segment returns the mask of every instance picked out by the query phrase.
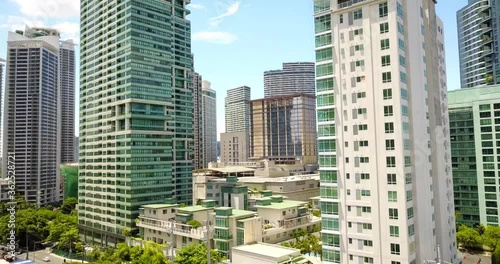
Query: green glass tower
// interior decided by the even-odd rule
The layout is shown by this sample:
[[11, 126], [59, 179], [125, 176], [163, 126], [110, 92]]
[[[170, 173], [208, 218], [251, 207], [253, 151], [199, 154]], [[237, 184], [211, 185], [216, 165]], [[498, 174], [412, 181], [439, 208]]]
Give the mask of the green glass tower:
[[124, 230], [135, 230], [135, 222], [141, 205], [162, 202], [167, 198], [174, 198], [176, 202], [190, 204], [192, 199], [191, 188], [192, 156], [193, 126], [192, 75], [193, 63], [191, 52], [191, 26], [186, 17], [190, 13], [186, 8], [190, 0], [115, 0], [101, 1], [81, 0], [81, 42], [79, 169], [79, 204], [78, 219], [81, 231], [86, 241], [111, 246], [125, 238], [121, 235]]

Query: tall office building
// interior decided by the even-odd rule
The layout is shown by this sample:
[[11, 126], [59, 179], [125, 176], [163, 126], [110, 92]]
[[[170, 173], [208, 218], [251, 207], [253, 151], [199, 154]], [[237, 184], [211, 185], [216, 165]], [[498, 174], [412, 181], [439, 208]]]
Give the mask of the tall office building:
[[186, 17], [190, 12], [186, 8], [189, 0], [166, 1], [160, 0], [137, 1], [133, 0], [114, 0], [96, 3], [91, 0], [81, 0], [81, 33], [80, 124], [79, 197], [78, 220], [84, 239], [99, 243], [113, 245], [124, 239], [121, 232], [128, 229], [136, 232], [135, 223], [141, 205], [162, 202], [169, 197], [180, 203], [190, 204], [192, 197], [192, 167], [193, 119], [192, 76], [193, 64], [190, 46], [191, 26]]
[[225, 99], [225, 123], [226, 133], [233, 132], [248, 131], [250, 123], [250, 108], [249, 104], [251, 91], [250, 87], [246, 86], [235, 88], [227, 91], [227, 96]]
[[70, 163], [75, 162], [75, 104], [75, 76], [76, 72], [75, 65], [75, 50], [74, 48], [75, 44], [70, 40], [60, 42], [60, 55], [59, 53], [60, 72], [59, 76], [60, 82], [61, 116], [61, 163]]
[[378, 1], [314, 0], [315, 19], [316, 69], [319, 161], [320, 165], [323, 256], [324, 263], [347, 263], [352, 262], [384, 264], [421, 263], [425, 260], [436, 260], [440, 248], [442, 260], [457, 264], [452, 182], [451, 175], [447, 112], [443, 37], [442, 25], [435, 13], [436, 1], [428, 0], [403, 1], [399, 0]]
[[457, 12], [457, 23], [460, 63], [461, 83], [461, 87], [464, 88], [496, 83], [500, 83], [500, 64], [498, 56], [499, 55], [500, 17], [500, 5], [498, 1], [484, 0], [468, 0], [468, 4]]
[[202, 132], [203, 138], [203, 164], [206, 168], [209, 162], [217, 162], [217, 125], [216, 102], [216, 91], [211, 88], [211, 83], [207, 81], [203, 81], [202, 86], [202, 100], [203, 108], [202, 106], [203, 124]]
[[3, 108], [3, 102], [4, 82], [3, 76], [4, 70], [4, 66], [5, 60], [1, 58], [0, 59], [0, 157], [2, 157], [3, 147], [2, 148], [3, 140], [2, 142], [3, 132], [2, 114]]
[[250, 135], [250, 158], [257, 160], [266, 159], [284, 162], [300, 160], [304, 164], [317, 164], [317, 159], [316, 138], [317, 140], [315, 113], [315, 95], [297, 94], [296, 95], [273, 97], [255, 100], [250, 101], [251, 124]]
[[193, 127], [194, 131], [193, 154], [193, 169], [200, 169], [205, 168], [203, 160], [204, 155], [203, 148], [203, 113], [202, 108], [203, 104], [202, 95], [202, 77], [198, 72], [193, 72], [192, 90], [193, 92]]
[[498, 204], [500, 203], [500, 193], [498, 179], [499, 174], [495, 164], [500, 158], [500, 149], [496, 149], [496, 140], [500, 139], [500, 134], [496, 134], [500, 128], [500, 85], [456, 90], [448, 93], [451, 135], [452, 159], [455, 204], [458, 215], [457, 222], [471, 226], [480, 224], [487, 225], [500, 225], [500, 216]]
[[264, 72], [264, 93], [266, 98], [269, 97], [284, 96], [298, 94], [302, 93], [311, 95], [315, 95], [315, 66], [314, 62], [296, 62], [292, 63], [283, 63], [283, 69]]
[[9, 32], [7, 50], [5, 99], [4, 110], [4, 124], [3, 167], [3, 175], [7, 175], [9, 155], [13, 154], [15, 158], [16, 190], [27, 202], [35, 203], [40, 207], [60, 200], [60, 177], [59, 173], [60, 155], [60, 133], [59, 54], [59, 32], [51, 29], [26, 27], [25, 31]]

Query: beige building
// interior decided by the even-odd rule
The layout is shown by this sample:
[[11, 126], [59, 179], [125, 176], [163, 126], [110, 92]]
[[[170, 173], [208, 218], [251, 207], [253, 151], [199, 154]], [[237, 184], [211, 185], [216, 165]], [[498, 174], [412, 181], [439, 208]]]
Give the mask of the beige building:
[[220, 156], [220, 161], [224, 163], [233, 163], [244, 162], [248, 161], [249, 149], [249, 136], [247, 131], [238, 132], [220, 133], [220, 147], [221, 151]]
[[315, 102], [315, 96], [303, 94], [267, 98], [250, 101], [250, 158], [259, 160], [264, 159], [274, 160], [278, 162], [283, 162], [299, 160], [304, 164], [317, 164], [317, 152], [316, 143], [317, 135], [316, 131]]

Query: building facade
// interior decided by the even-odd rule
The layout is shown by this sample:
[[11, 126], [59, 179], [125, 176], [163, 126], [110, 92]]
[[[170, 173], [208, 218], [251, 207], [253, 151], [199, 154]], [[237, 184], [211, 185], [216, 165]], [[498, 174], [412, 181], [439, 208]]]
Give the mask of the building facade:
[[203, 166], [207, 167], [209, 162], [217, 162], [217, 132], [216, 95], [216, 91], [211, 88], [211, 83], [207, 81], [203, 81], [202, 88], [202, 103], [203, 105], [202, 110], [203, 122], [202, 120], [203, 128], [202, 126], [203, 144]]
[[193, 154], [193, 169], [200, 169], [204, 167], [203, 162], [204, 153], [203, 152], [203, 129], [202, 94], [202, 77], [199, 73], [195, 72], [193, 74], [192, 91], [193, 89], [193, 127], [194, 131]]
[[296, 62], [292, 63], [283, 63], [283, 68], [280, 70], [264, 71], [264, 93], [266, 98], [271, 97], [293, 95], [302, 93], [311, 95], [315, 95], [315, 66], [314, 62]]
[[250, 137], [250, 158], [259, 160], [264, 159], [290, 161], [299, 159], [304, 164], [312, 164], [317, 163], [316, 132], [315, 103], [315, 99], [314, 95], [299, 94], [286, 96], [273, 97], [250, 101], [251, 122]]
[[5, 60], [1, 58], [0, 59], [0, 157], [2, 157], [3, 147], [2, 148], [3, 140], [2, 142], [3, 134], [3, 123], [2, 119], [3, 115], [2, 116], [3, 107], [4, 101], [3, 103], [4, 84], [4, 70], [5, 64], [4, 66]]
[[450, 112], [453, 175], [456, 210], [460, 213], [457, 222], [472, 226], [480, 224], [487, 225], [500, 225], [499, 215], [500, 193], [498, 179], [498, 174], [495, 163], [500, 154], [500, 150], [495, 148], [495, 139], [500, 138], [500, 134], [495, 134], [500, 123], [500, 85], [457, 90], [449, 92], [448, 96]]
[[220, 152], [220, 161], [224, 163], [231, 162], [245, 162], [248, 160], [249, 150], [249, 136], [247, 131], [238, 132], [222, 133], [220, 135], [221, 154]]
[[60, 157], [60, 120], [59, 61], [59, 32], [51, 29], [25, 27], [26, 31], [9, 32], [7, 52], [5, 100], [4, 109], [4, 139], [3, 152], [6, 156], [3, 160], [3, 175], [8, 175], [8, 165], [12, 158], [7, 158], [7, 155], [15, 157], [15, 165], [16, 191], [28, 202], [41, 206], [60, 201], [60, 175], [59, 171]]
[[79, 193], [78, 218], [81, 233], [87, 241], [111, 246], [123, 240], [122, 232], [127, 229], [136, 232], [134, 219], [138, 217], [140, 205], [162, 202], [167, 197], [178, 203], [191, 204], [192, 191], [191, 174], [192, 170], [193, 120], [192, 76], [193, 64], [190, 47], [191, 25], [186, 16], [191, 12], [185, 8], [190, 0], [170, 1], [153, 0], [140, 2], [131, 0], [119, 1], [114, 0], [98, 4], [90, 0], [82, 0], [81, 5], [81, 30], [80, 127]]
[[75, 76], [76, 72], [75, 63], [75, 44], [71, 40], [60, 42], [60, 52], [59, 56], [60, 68], [60, 74], [59, 76], [60, 80], [61, 112], [61, 163], [71, 163], [77, 161], [75, 158], [75, 100]]
[[231, 89], [227, 91], [227, 96], [225, 99], [225, 133], [234, 132], [248, 131], [250, 126], [250, 107], [249, 103], [251, 94], [251, 89], [247, 86], [243, 86], [237, 88]]
[[498, 83], [500, 82], [500, 63], [498, 63], [500, 27], [500, 5], [498, 1], [482, 0], [468, 0], [467, 5], [461, 9], [457, 11], [457, 24], [460, 62], [461, 84], [461, 88], [468, 88], [483, 85]]
[[[357, 259], [360, 263], [393, 264], [409, 263], [414, 264], [436, 259], [440, 248], [442, 260], [457, 264], [452, 183], [451, 177], [447, 114], [443, 36], [443, 29], [435, 13], [435, 1], [419, 0], [411, 1], [389, 0], [346, 1], [314, 0], [316, 68], [319, 162], [320, 166], [323, 257], [323, 263], [347, 263]], [[416, 24], [419, 30], [413, 30]]]

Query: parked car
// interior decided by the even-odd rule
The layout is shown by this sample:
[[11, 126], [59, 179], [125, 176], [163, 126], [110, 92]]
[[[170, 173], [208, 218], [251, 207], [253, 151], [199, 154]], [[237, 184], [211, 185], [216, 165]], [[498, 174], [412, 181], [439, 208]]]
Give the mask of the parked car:
[[48, 262], [50, 262], [50, 258], [47, 256], [43, 258], [43, 261]]

